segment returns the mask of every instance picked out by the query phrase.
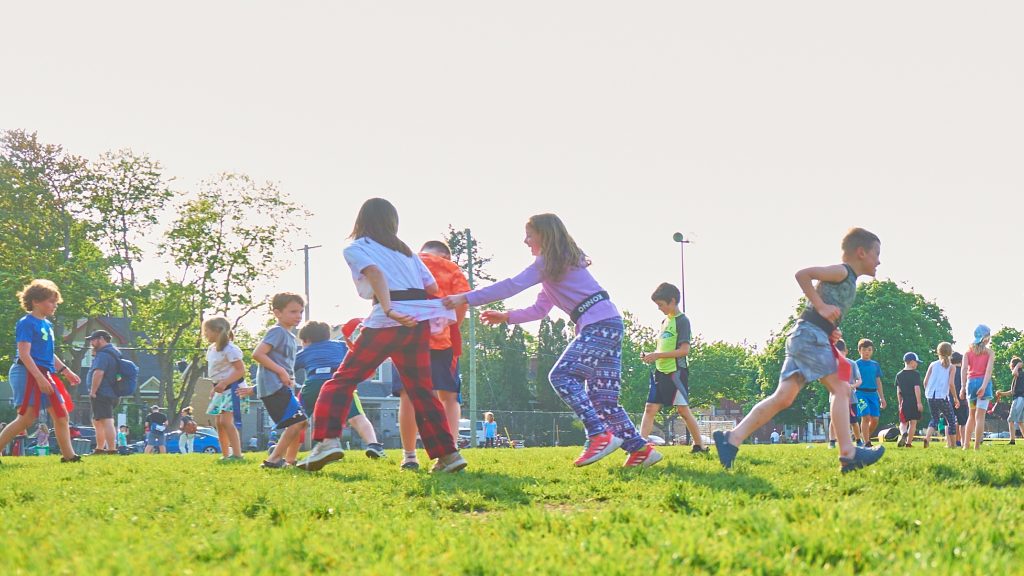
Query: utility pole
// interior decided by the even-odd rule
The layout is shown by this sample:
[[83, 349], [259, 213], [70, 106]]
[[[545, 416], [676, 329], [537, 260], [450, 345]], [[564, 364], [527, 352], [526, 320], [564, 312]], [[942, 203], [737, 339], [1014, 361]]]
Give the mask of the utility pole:
[[[470, 446], [479, 447], [478, 435], [476, 430], [477, 422], [477, 373], [476, 350], [476, 309], [471, 306], [469, 317], [469, 337], [470, 375], [469, 380], [470, 410]], [[473, 251], [473, 242], [470, 228], [465, 228], [465, 234], [467, 253], [468, 282], [471, 290], [475, 288], [475, 281]]]
[[322, 247], [321, 245], [313, 246], [309, 246], [308, 244], [296, 251], [300, 251], [304, 252], [305, 287], [305, 302], [304, 311], [305, 319], [308, 323], [310, 316], [310, 289], [309, 256], [309, 251], [316, 248]]
[[680, 244], [681, 254], [681, 262], [680, 309], [684, 314], [686, 310], [685, 299], [685, 245], [691, 242], [689, 240], [685, 239], [682, 233], [676, 232], [673, 236], [673, 240]]

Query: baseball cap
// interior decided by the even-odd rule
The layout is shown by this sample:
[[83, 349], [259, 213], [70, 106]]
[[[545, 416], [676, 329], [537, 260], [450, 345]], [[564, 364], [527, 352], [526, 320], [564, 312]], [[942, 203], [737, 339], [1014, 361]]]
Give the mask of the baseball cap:
[[157, 405], [152, 405], [150, 408], [151, 411], [159, 410], [161, 408]]
[[973, 344], [980, 344], [984, 338], [991, 335], [991, 329], [987, 326], [983, 324], [979, 324], [976, 328], [974, 332], [974, 337]]
[[112, 341], [112, 337], [108, 331], [100, 329], [94, 331], [86, 337], [87, 342], [97, 338], [102, 338], [109, 342]]
[[345, 339], [351, 339], [353, 334], [357, 331], [363, 319], [353, 318], [344, 324], [341, 331]]
[[903, 358], [904, 362], [908, 362], [913, 361], [921, 363], [917, 355], [913, 352], [909, 352], [905, 354]]

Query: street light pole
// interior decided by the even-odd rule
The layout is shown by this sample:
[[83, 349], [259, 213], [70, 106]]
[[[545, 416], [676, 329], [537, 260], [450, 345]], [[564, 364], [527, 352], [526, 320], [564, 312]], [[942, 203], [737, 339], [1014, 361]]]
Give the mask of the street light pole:
[[313, 246], [309, 246], [308, 244], [296, 251], [300, 251], [304, 252], [305, 289], [305, 302], [304, 311], [305, 319], [308, 323], [310, 316], [310, 285], [309, 262], [309, 251], [313, 249], [321, 247], [321, 245]]
[[685, 245], [691, 242], [689, 240], [685, 239], [682, 233], [676, 232], [673, 236], [673, 240], [680, 244], [681, 256], [681, 266], [680, 305], [680, 309], [684, 314], [686, 310], [685, 299]]

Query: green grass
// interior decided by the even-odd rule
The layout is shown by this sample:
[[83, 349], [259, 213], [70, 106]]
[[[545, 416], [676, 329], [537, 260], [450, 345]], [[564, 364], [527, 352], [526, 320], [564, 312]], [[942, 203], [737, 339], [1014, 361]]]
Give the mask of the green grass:
[[94, 457], [79, 465], [59, 464], [56, 458], [4, 458], [0, 470], [0, 572], [7, 574], [284, 574], [298, 573], [437, 574], [768, 574], [853, 573], [1021, 574], [1022, 538], [1009, 531], [1023, 522], [1024, 463], [1014, 446], [988, 444], [980, 454], [936, 448], [891, 449], [879, 465], [847, 476], [838, 474], [835, 452], [821, 446], [744, 446], [733, 472], [722, 471], [715, 457], [692, 456], [681, 448], [665, 448], [666, 460], [650, 470], [621, 470], [622, 453], [584, 469], [571, 467], [577, 448], [465, 451], [471, 467], [459, 475], [439, 476], [399, 471], [395, 457], [374, 463], [355, 450], [344, 460], [312, 475], [296, 470], [261, 470], [255, 457], [243, 464], [219, 465], [206, 455]]

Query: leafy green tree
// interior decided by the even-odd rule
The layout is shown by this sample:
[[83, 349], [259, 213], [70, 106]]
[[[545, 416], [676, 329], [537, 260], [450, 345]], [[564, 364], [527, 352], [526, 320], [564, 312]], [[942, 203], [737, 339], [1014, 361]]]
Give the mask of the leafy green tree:
[[657, 331], [640, 323], [632, 313], [624, 310], [623, 319], [625, 328], [622, 352], [622, 384], [620, 402], [630, 414], [642, 413], [648, 395], [650, 382], [651, 366], [641, 361], [644, 353], [654, 351], [657, 343]]
[[690, 405], [697, 407], [707, 407], [715, 405], [722, 400], [729, 400], [742, 404], [749, 403], [757, 394], [755, 377], [757, 373], [751, 350], [745, 346], [718, 341], [706, 342], [698, 338], [694, 340], [689, 356]]

